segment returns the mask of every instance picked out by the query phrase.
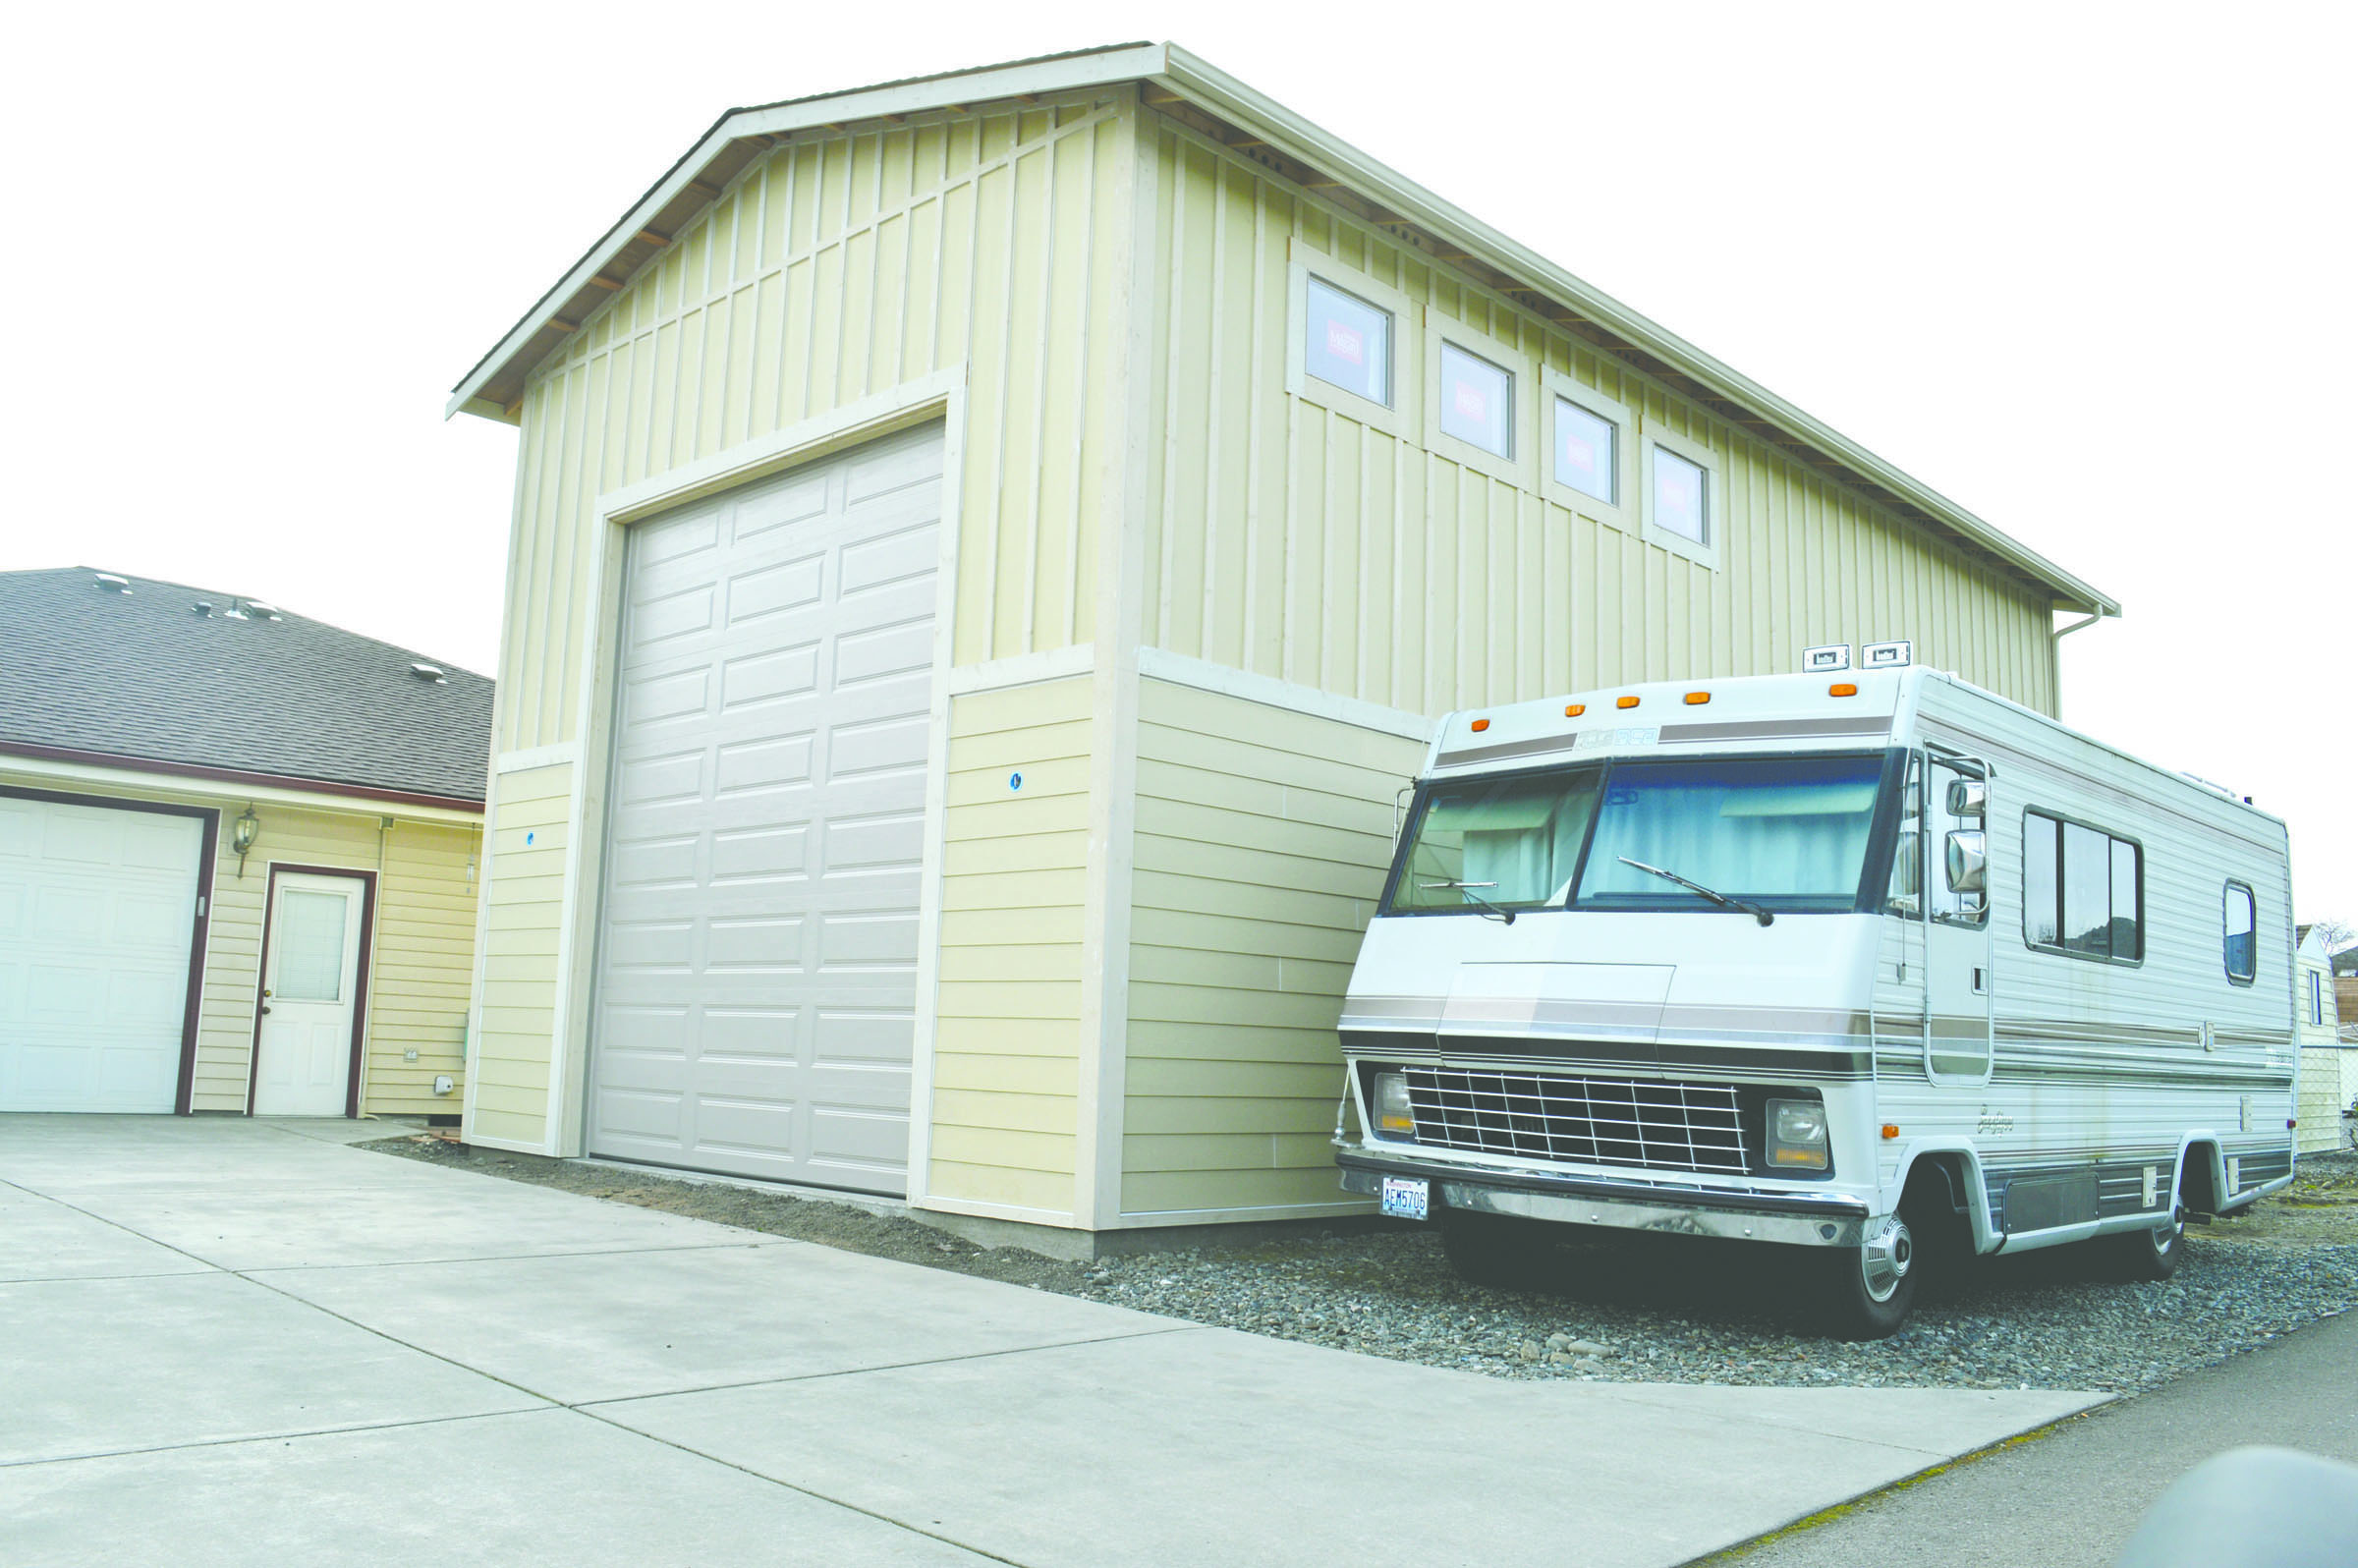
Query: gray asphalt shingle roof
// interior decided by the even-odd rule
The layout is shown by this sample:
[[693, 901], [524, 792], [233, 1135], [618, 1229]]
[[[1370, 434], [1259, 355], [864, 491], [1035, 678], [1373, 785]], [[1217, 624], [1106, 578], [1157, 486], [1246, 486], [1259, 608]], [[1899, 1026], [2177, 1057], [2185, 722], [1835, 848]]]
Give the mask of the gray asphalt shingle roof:
[[[477, 800], [484, 797], [494, 683], [489, 678], [287, 611], [237, 618], [230, 609], [253, 602], [231, 594], [125, 575], [130, 593], [100, 587], [101, 568], [0, 573], [0, 746], [31, 745], [392, 791]], [[413, 674], [412, 662], [435, 663], [446, 672], [442, 684]]]

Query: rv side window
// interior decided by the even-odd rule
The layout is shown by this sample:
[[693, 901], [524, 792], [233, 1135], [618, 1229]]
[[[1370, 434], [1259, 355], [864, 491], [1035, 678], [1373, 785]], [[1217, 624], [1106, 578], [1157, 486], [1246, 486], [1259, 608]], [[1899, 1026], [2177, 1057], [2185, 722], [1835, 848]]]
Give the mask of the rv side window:
[[2224, 894], [2224, 963], [2227, 976], [2233, 983], [2252, 984], [2256, 975], [2256, 919], [2254, 895], [2251, 888], [2238, 882], [2228, 882]]
[[2137, 844], [2090, 826], [2031, 811], [2025, 814], [2025, 940], [2031, 946], [2103, 962], [2134, 963], [2142, 961], [2142, 850]]

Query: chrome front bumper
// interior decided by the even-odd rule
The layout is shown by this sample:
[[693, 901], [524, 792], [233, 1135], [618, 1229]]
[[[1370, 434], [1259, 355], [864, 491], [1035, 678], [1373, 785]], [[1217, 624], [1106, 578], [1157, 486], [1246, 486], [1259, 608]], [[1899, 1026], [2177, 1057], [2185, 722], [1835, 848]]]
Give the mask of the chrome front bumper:
[[1868, 1206], [1858, 1200], [1806, 1194], [1759, 1193], [1659, 1186], [1531, 1172], [1475, 1169], [1452, 1163], [1400, 1156], [1346, 1145], [1337, 1152], [1344, 1190], [1373, 1196], [1384, 1175], [1422, 1177], [1432, 1182], [1439, 1206], [1598, 1227], [1822, 1247], [1860, 1247], [1873, 1228]]

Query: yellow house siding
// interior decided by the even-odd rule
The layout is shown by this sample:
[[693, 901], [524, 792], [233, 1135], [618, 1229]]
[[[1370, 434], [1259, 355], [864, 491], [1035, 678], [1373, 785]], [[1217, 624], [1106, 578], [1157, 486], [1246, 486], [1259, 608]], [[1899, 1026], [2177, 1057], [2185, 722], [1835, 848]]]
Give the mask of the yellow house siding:
[[[192, 1111], [243, 1113], [247, 1110], [259, 988], [266, 888], [272, 865], [377, 872], [363, 1052], [361, 1109], [371, 1114], [450, 1114], [459, 1112], [467, 1073], [463, 1045], [473, 964], [477, 894], [467, 865], [478, 852], [478, 830], [471, 824], [415, 821], [356, 800], [348, 811], [254, 802], [259, 833], [243, 870], [227, 840], [246, 798], [213, 792], [223, 786], [173, 787], [169, 781], [91, 784], [0, 767], [0, 783], [110, 798], [204, 807], [218, 812], [191, 1100]], [[455, 1079], [451, 1095], [432, 1095], [431, 1079], [439, 1072]], [[421, 1054], [414, 1064], [403, 1058], [412, 1046]]]
[[[2294, 996], [2297, 1039], [2300, 1045], [2299, 1086], [2295, 1114], [2298, 1123], [2297, 1148], [2304, 1152], [2335, 1148], [2344, 1135], [2340, 1112], [2358, 1092], [2358, 1050], [2338, 1046], [2339, 1018], [2330, 959], [2314, 939], [2296, 954]], [[2314, 975], [2321, 989], [2325, 1020], [2321, 1025], [2310, 1022], [2310, 988]]]
[[[1628, 681], [1790, 671], [1806, 644], [1913, 638], [1918, 657], [2044, 711], [2055, 710], [2049, 594], [1883, 512], [1849, 490], [1381, 232], [1342, 216], [1264, 168], [1154, 115], [1157, 253], [1145, 638], [1147, 644], [1399, 708], [1432, 713]], [[1286, 392], [1290, 244], [1298, 241], [1396, 291], [1437, 322], [1460, 322], [1521, 351], [1516, 399], [1541, 399], [1536, 369], [1555, 370], [1627, 406], [1641, 427], [1694, 439], [1717, 457], [1721, 571], [1669, 552], [1629, 528], [1592, 517], [1426, 450], [1422, 431], [1428, 370], [1422, 320], [1394, 322], [1396, 397], [1409, 435], [1402, 439]]]
[[1074, 1213], [1084, 911], [1090, 857], [1093, 680], [1080, 676], [954, 698], [950, 718], [928, 1189], [934, 1198], [1035, 1209], [1043, 1218]]
[[933, 116], [877, 132], [801, 134], [755, 162], [530, 377], [524, 401], [496, 751], [519, 751], [574, 739], [581, 699], [580, 650], [590, 601], [596, 496], [964, 363], [970, 382], [954, 659], [965, 663], [1089, 641], [1094, 635], [1096, 535], [1108, 469], [1122, 439], [1120, 404], [1085, 393], [1117, 377], [1122, 334], [1091, 330], [1092, 314], [1123, 286], [1131, 116], [1125, 95], [1105, 94], [1006, 112]]
[[1361, 935], [1376, 904], [1391, 852], [1396, 792], [1415, 775], [1425, 748], [1420, 741], [1149, 677], [1141, 682], [1121, 1207], [1127, 1216], [1253, 1217], [1252, 1210], [1348, 1205], [1336, 1186], [1328, 1138], [1342, 1081], [1336, 1019]]
[[557, 957], [564, 905], [564, 866], [574, 767], [562, 763], [502, 773], [493, 784], [490, 875], [484, 891], [482, 965], [465, 1128], [468, 1134], [537, 1146], [547, 1136], [548, 1093], [557, 987]]

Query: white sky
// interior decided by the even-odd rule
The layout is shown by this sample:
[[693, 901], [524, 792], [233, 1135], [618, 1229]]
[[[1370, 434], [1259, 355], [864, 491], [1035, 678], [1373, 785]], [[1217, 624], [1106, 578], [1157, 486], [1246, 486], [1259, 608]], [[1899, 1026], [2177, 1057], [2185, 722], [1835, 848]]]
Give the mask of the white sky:
[[2127, 613], [2063, 644], [2066, 719], [2153, 760], [2230, 783], [2291, 822], [2299, 916], [2358, 918], [2358, 840], [2341, 778], [2358, 759], [2346, 683], [2358, 562], [2348, 467], [2358, 328], [2351, 261], [2353, 12], [2321, 7], [1569, 5], [1443, 10], [1437, 29], [1401, 9], [1234, 6], [574, 5], [28, 8], [11, 26], [14, 80], [0, 111], [9, 208], [0, 274], [21, 320], [0, 387], [12, 446], [0, 570], [84, 563], [254, 595], [480, 670], [493, 666], [516, 437], [505, 425], [440, 417], [446, 390], [723, 108], [1132, 37], [1172, 37], [1707, 349], [2124, 602]]

